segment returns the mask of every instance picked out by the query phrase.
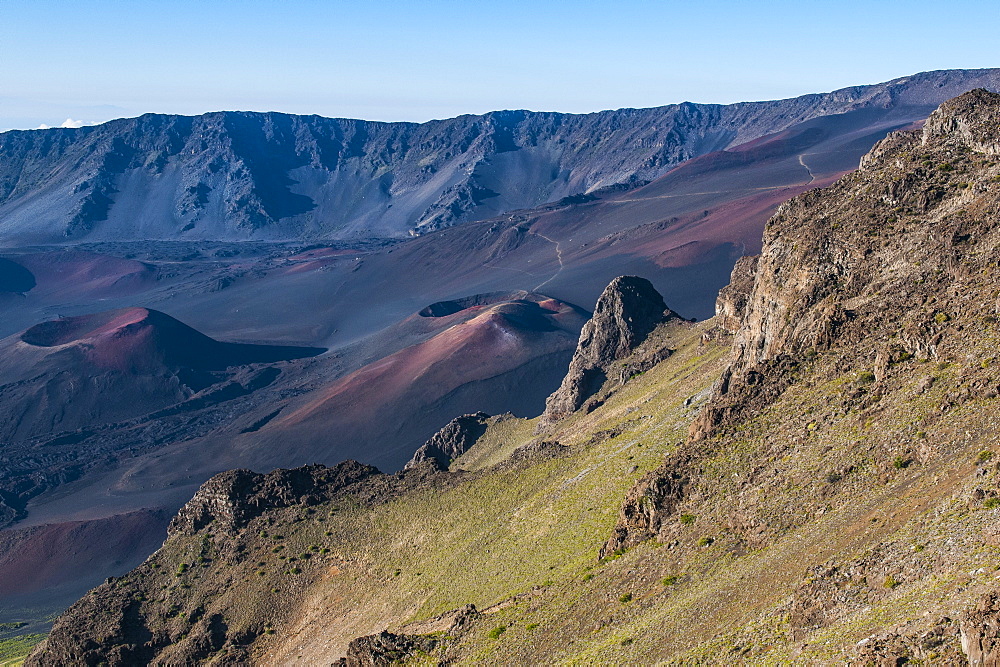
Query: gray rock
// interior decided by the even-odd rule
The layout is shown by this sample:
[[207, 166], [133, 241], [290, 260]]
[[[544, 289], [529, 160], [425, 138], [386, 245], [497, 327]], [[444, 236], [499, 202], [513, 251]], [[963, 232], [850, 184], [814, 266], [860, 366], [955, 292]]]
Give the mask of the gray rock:
[[606, 373], [611, 363], [624, 358], [637, 348], [660, 322], [680, 317], [665, 305], [662, 297], [647, 279], [633, 276], [622, 276], [613, 280], [599, 298], [592, 318], [583, 327], [575, 354], [560, 388], [548, 398], [541, 422], [543, 426], [554, 422], [579, 409], [603, 384], [607, 377]]
[[447, 470], [453, 460], [469, 449], [485, 432], [489, 424], [490, 416], [482, 412], [472, 414], [463, 415], [454, 419], [434, 435], [423, 445], [417, 450], [409, 462], [404, 466], [404, 470], [412, 468], [425, 461], [433, 461], [440, 470]]

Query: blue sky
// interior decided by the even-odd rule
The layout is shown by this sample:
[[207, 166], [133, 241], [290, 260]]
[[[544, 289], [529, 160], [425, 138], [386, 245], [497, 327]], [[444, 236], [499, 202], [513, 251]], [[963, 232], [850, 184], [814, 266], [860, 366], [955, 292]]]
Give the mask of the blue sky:
[[418, 121], [507, 108], [585, 112], [609, 108], [657, 106], [686, 100], [717, 103], [780, 98], [887, 80], [925, 70], [1000, 66], [1000, 10], [993, 2], [797, 1], [607, 2], [450, 0], [353, 2], [306, 0], [178, 1], [118, 0], [0, 0], [0, 129], [59, 125], [68, 119], [88, 124], [148, 112], [193, 114], [222, 109], [265, 110], [386, 120]]

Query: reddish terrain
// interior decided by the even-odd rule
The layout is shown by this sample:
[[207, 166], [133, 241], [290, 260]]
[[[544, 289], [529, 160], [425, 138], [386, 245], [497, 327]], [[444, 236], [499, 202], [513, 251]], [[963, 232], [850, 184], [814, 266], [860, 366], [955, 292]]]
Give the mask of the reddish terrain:
[[[477, 410], [535, 415], [561, 379], [586, 313], [570, 303], [589, 308], [612, 278], [626, 273], [648, 277], [672, 308], [687, 318], [713, 315], [715, 297], [739, 255], [757, 252], [764, 224], [781, 200], [826, 183], [852, 168], [878, 138], [917, 119], [914, 109], [863, 110], [803, 122], [782, 132], [688, 161], [650, 183], [628, 190], [598, 191], [405, 240], [376, 240], [314, 244], [247, 242], [96, 243], [71, 249], [8, 248], [0, 264], [0, 297], [7, 313], [0, 326], [0, 430], [7, 443], [0, 468], [2, 521], [57, 525], [70, 520], [117, 521], [141, 509], [176, 509], [210, 474], [238, 466], [262, 470], [354, 458], [391, 470], [400, 467], [423, 441], [456, 415]], [[39, 546], [58, 539], [66, 549], [106, 549], [93, 568], [109, 574], [116, 544], [93, 543], [94, 533], [51, 527], [34, 534]], [[61, 590], [67, 603], [89, 585], [81, 578]], [[44, 576], [28, 586], [43, 599], [51, 600]]]

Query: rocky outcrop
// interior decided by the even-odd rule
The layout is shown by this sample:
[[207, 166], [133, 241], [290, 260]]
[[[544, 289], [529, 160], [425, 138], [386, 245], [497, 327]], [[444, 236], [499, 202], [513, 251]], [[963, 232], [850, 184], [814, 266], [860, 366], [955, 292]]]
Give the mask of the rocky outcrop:
[[966, 613], [960, 624], [962, 650], [968, 658], [968, 664], [972, 667], [992, 667], [1000, 664], [1000, 593], [992, 592], [982, 598], [976, 608]]
[[744, 256], [738, 260], [732, 272], [729, 284], [721, 290], [716, 301], [716, 322], [726, 333], [734, 334], [739, 330], [743, 323], [753, 288], [759, 256]]
[[395, 634], [384, 631], [377, 634], [357, 638], [351, 641], [348, 647], [347, 656], [334, 663], [337, 667], [381, 667], [399, 663], [420, 653], [429, 653], [439, 646], [440, 639], [428, 636]]
[[[871, 356], [876, 377], [899, 358], [934, 359], [955, 311], [986, 318], [995, 314], [992, 302], [974, 306], [955, 294], [957, 284], [968, 290], [977, 278], [988, 274], [989, 259], [974, 247], [998, 233], [997, 168], [993, 156], [1000, 95], [976, 89], [946, 103], [934, 112], [923, 130], [891, 133], [864, 158], [861, 169], [824, 190], [810, 191], [783, 204], [767, 226], [752, 288], [746, 298], [747, 264], [736, 269], [736, 284], [719, 299], [725, 327], [740, 324], [735, 334], [731, 364], [717, 384], [713, 399], [692, 425], [691, 434], [696, 441], [764, 407], [782, 392], [800, 363], [833, 345], [857, 345], [859, 359]], [[887, 322], [887, 312], [904, 314], [898, 327]]]
[[627, 494], [611, 536], [600, 551], [599, 557], [603, 558], [657, 536], [665, 520], [674, 514], [683, 499], [691, 477], [688, 467], [691, 458], [678, 454], [671, 457], [658, 468], [644, 475]]
[[1000, 127], [993, 116], [983, 111], [996, 106], [997, 93], [978, 88], [944, 103], [930, 116], [924, 126], [921, 143], [925, 145], [940, 140], [963, 143], [971, 149], [989, 155], [1000, 155]]
[[347, 461], [330, 468], [319, 464], [293, 469], [278, 469], [266, 474], [259, 474], [245, 469], [233, 470], [218, 474], [203, 484], [192, 500], [185, 504], [171, 522], [168, 531], [168, 536], [176, 534], [192, 535], [211, 523], [215, 530], [232, 531], [242, 527], [268, 510], [296, 505], [310, 506], [327, 501], [348, 486], [380, 473], [376, 468], [353, 461]]
[[662, 297], [647, 279], [634, 276], [622, 276], [613, 280], [598, 299], [593, 316], [583, 327], [578, 344], [567, 373], [559, 389], [548, 398], [542, 420], [543, 426], [555, 422], [580, 408], [588, 398], [600, 389], [607, 377], [607, 371], [612, 363], [624, 358], [637, 348], [660, 323], [680, 317], [665, 305]]
[[[720, 329], [733, 334], [731, 358], [708, 401], [691, 424], [687, 449], [701, 451], [720, 446], [721, 435], [762, 413], [787, 390], [811, 363], [832, 348], [840, 349], [837, 376], [859, 378], [844, 394], [849, 408], [866, 406], [879, 398], [882, 384], [893, 370], [908, 360], [937, 361], [960, 330], [980, 331], [1000, 315], [993, 274], [1000, 256], [1000, 167], [992, 155], [1000, 109], [1000, 95], [976, 89], [940, 106], [923, 130], [891, 133], [866, 156], [861, 169], [823, 190], [810, 191], [784, 203], [767, 225], [760, 257], [741, 259], [734, 270], [732, 284], [720, 294], [717, 309]], [[674, 512], [686, 485], [698, 485], [670, 462], [641, 480], [628, 496], [605, 553], [655, 536], [660, 526]], [[985, 363], [966, 372], [967, 390], [947, 399], [940, 412], [969, 399], [995, 395], [995, 381]]]
[[[337, 667], [380, 667], [403, 662], [409, 658], [427, 655], [445, 648], [442, 640], [447, 639], [453, 640], [467, 630], [481, 614], [474, 605], [469, 604], [424, 621], [407, 625], [403, 629], [404, 633], [391, 633], [386, 630], [376, 634], [355, 638], [348, 644], [347, 656], [334, 663]], [[446, 659], [440, 664], [449, 664]]]
[[405, 465], [404, 469], [409, 469], [425, 461], [431, 461], [441, 470], [447, 470], [452, 461], [469, 449], [485, 432], [490, 422], [491, 417], [482, 411], [474, 414], [463, 415], [454, 419], [439, 431], [417, 450], [409, 462]]

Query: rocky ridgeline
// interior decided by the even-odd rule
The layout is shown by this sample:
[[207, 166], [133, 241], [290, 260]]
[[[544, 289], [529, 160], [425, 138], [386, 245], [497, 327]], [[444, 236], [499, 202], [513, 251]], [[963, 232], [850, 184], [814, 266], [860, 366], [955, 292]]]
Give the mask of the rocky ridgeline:
[[[929, 109], [974, 85], [1000, 89], [1000, 70], [954, 70], [919, 74], [876, 85], [855, 87], [788, 100], [719, 105], [685, 103], [649, 109], [625, 109], [586, 114], [501, 111], [422, 123], [387, 123], [269, 113], [219, 112], [193, 117], [150, 114], [92, 127], [0, 132], [0, 214], [4, 215], [6, 241], [64, 242], [66, 238], [121, 241], [159, 239], [217, 240], [390, 237], [415, 234], [608, 187], [646, 183], [684, 160], [781, 131], [811, 118], [856, 110]], [[137, 234], [133, 201], [142, 202], [143, 220]]]
[[497, 420], [482, 412], [478, 412], [474, 414], [463, 415], [454, 419], [434, 435], [416, 451], [414, 455], [404, 468], [408, 470], [426, 461], [433, 461], [435, 466], [441, 470], [448, 470], [451, 462], [469, 449], [485, 432], [488, 426]]
[[[728, 435], [761, 413], [801, 378], [805, 368], [831, 354], [833, 375], [809, 379], [807, 386], [837, 377], [856, 377], [855, 385], [843, 388], [845, 409], [878, 414], [884, 392], [910, 391], [914, 401], [936, 381], [920, 363], [934, 362], [935, 369], [979, 359], [973, 346], [991, 338], [1000, 314], [996, 267], [1000, 265], [1000, 130], [1000, 95], [975, 89], [939, 107], [921, 130], [891, 133], [863, 161], [861, 170], [845, 177], [827, 189], [808, 192], [783, 204], [767, 226], [761, 256], [741, 260], [733, 270], [732, 283], [719, 295], [717, 327], [722, 336], [732, 335], [731, 361], [691, 426], [689, 438], [656, 470], [643, 477], [629, 493], [602, 557], [649, 539], [672, 540], [683, 505], [711, 492], [698, 484], [705, 462], [723, 446]], [[997, 629], [1000, 625], [994, 593], [976, 608], [912, 635], [900, 630], [873, 637], [858, 645], [860, 664], [898, 664], [908, 659], [957, 660], [958, 637], [969, 664], [990, 664], [997, 659]], [[854, 584], [850, 577], [835, 586], [836, 569], [809, 576], [810, 584], [794, 598], [811, 611], [791, 610], [791, 624], [818, 628], [844, 612], [845, 589]], [[923, 428], [931, 428], [968, 401], [996, 398], [1000, 389], [990, 358], [964, 367], [961, 386], [928, 414], [914, 413]], [[911, 556], [911, 543], [849, 563], [855, 577], [874, 579]], [[914, 460], [924, 464], [949, 455], [956, 442], [923, 442], [913, 450]], [[768, 527], [745, 528], [744, 540], [753, 547], [765, 545]], [[992, 484], [984, 469], [982, 486], [973, 497], [990, 497]], [[807, 428], [817, 429], [823, 418], [817, 415]], [[840, 480], [840, 472], [828, 475], [828, 485]], [[737, 517], [730, 517], [735, 530], [744, 530]], [[915, 578], [933, 574], [915, 569]], [[903, 456], [894, 465], [909, 465]]]
[[[627, 501], [606, 552], [653, 537], [680, 499], [682, 487], [698, 442], [759, 412], [786, 389], [800, 363], [833, 346], [855, 346], [859, 365], [871, 364], [875, 381], [901, 358], [935, 359], [946, 335], [955, 335], [953, 319], [959, 312], [972, 319], [996, 317], [999, 307], [988, 268], [1000, 260], [990, 241], [1000, 235], [1000, 175], [994, 143], [1000, 110], [1000, 95], [976, 89], [940, 106], [921, 130], [893, 133], [873, 148], [859, 170], [823, 190], [813, 190], [784, 203], [767, 225], [761, 256], [740, 259], [717, 302], [718, 328], [733, 335], [732, 359], [703, 410], [692, 424], [690, 441], [678, 456], [640, 481]], [[991, 295], [974, 300], [972, 294]]]
[[[993, 255], [984, 253], [1000, 222], [995, 141], [1000, 95], [976, 89], [939, 107], [930, 117], [922, 131], [893, 133], [874, 148], [859, 170], [825, 190], [814, 190], [784, 203], [767, 226], [752, 289], [743, 307], [734, 292], [746, 293], [745, 287], [724, 293], [719, 310], [745, 313], [735, 333], [732, 363], [717, 386], [716, 397], [691, 428], [694, 439], [708, 436], [717, 427], [751, 412], [770, 400], [788, 379], [787, 365], [836, 344], [855, 345], [874, 356], [876, 380], [899, 355], [933, 359], [954, 315], [987, 317], [997, 314], [993, 298], [972, 302], [962, 293], [991, 291], [985, 279]], [[737, 266], [734, 284], [746, 284], [746, 265]], [[728, 325], [735, 328], [737, 316]]]
[[193, 498], [180, 509], [168, 527], [168, 537], [175, 534], [192, 535], [210, 525], [213, 529], [230, 532], [246, 526], [249, 521], [270, 510], [296, 505], [309, 506], [326, 502], [349, 486], [379, 473], [376, 468], [353, 461], [346, 461], [330, 468], [319, 464], [293, 469], [277, 469], [265, 475], [242, 469], [223, 472], [206, 481]]
[[601, 388], [608, 377], [607, 373], [612, 364], [630, 355], [659, 324], [680, 317], [665, 305], [662, 297], [647, 279], [631, 276], [621, 276], [612, 281], [598, 299], [593, 316], [583, 327], [578, 344], [567, 373], [558, 389], [547, 399], [540, 425], [540, 430], [585, 406], [585, 401]]

